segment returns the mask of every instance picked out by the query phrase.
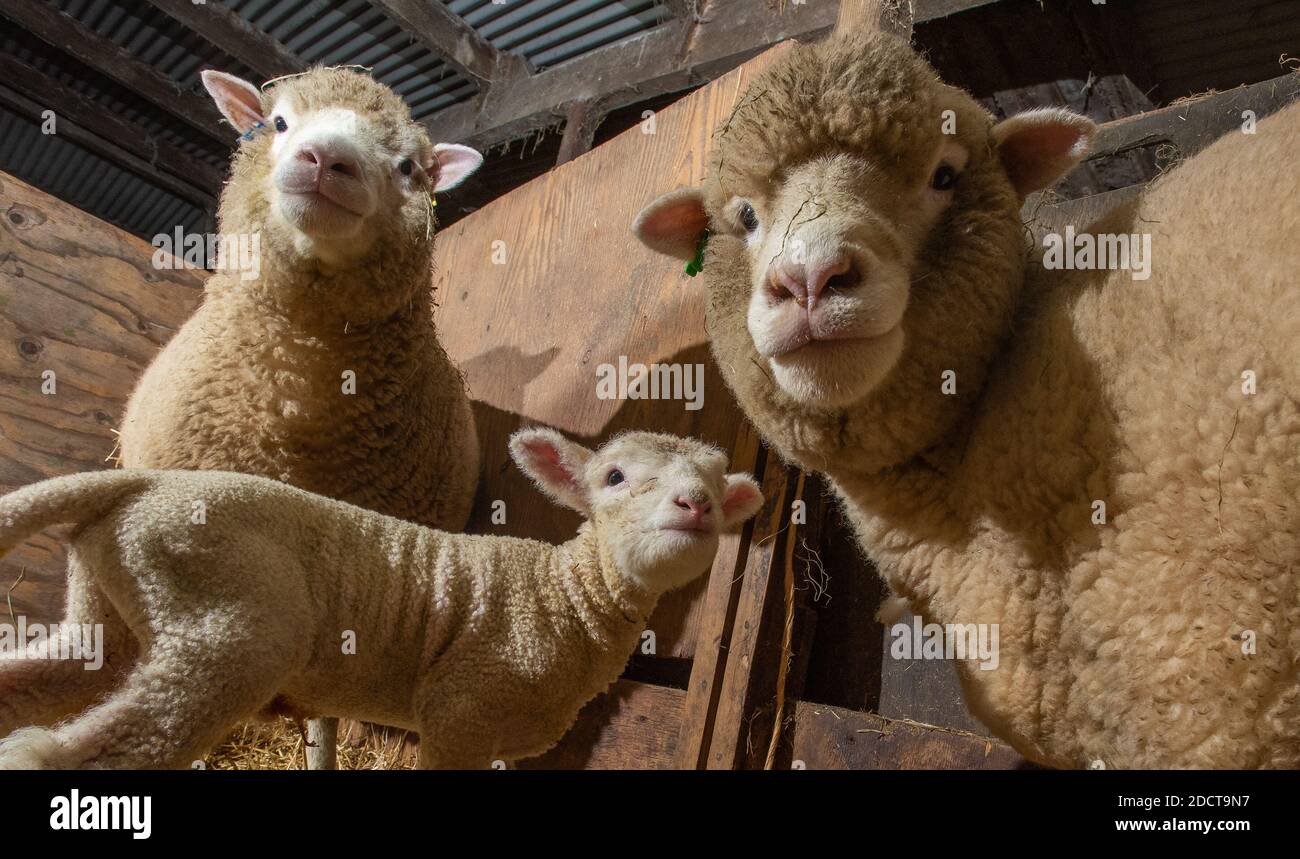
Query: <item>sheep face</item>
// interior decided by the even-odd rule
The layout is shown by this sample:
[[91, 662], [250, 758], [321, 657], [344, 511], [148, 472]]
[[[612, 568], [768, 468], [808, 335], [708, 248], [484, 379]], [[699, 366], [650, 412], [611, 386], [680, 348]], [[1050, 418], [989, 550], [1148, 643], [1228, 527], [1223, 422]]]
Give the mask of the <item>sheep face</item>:
[[432, 145], [423, 129], [411, 119], [408, 109], [394, 92], [363, 74], [343, 69], [321, 68], [282, 80], [263, 91], [233, 76], [205, 70], [203, 82], [228, 120], [244, 135], [221, 206], [223, 231], [260, 229], [266, 241], [298, 258], [336, 267], [353, 264], [393, 243], [428, 248], [433, 226], [432, 193], [452, 187], [476, 169], [482, 157], [466, 146]]
[[620, 573], [652, 593], [661, 593], [691, 581], [710, 567], [722, 532], [739, 527], [757, 512], [763, 501], [758, 485], [746, 474], [725, 474], [727, 459], [724, 453], [697, 440], [640, 431], [619, 435], [594, 452], [546, 428], [519, 430], [510, 441], [512, 455], [521, 468], [554, 500], [579, 512], [593, 522]]
[[[787, 455], [811, 468], [825, 469], [832, 454], [837, 464], [878, 469], [926, 447], [951, 425], [983, 380], [988, 363], [1007, 331], [1021, 281], [1025, 252], [1018, 210], [1025, 194], [1054, 180], [1083, 156], [1093, 124], [1066, 111], [1049, 111], [996, 123], [970, 96], [941, 82], [933, 70], [897, 38], [877, 35], [836, 39], [796, 49], [753, 82], [717, 131], [704, 187], [666, 194], [639, 214], [633, 231], [652, 249], [690, 259], [703, 229], [709, 229], [703, 272], [712, 345], [725, 376], [756, 426]], [[948, 372], [960, 381], [957, 396], [937, 396]]]

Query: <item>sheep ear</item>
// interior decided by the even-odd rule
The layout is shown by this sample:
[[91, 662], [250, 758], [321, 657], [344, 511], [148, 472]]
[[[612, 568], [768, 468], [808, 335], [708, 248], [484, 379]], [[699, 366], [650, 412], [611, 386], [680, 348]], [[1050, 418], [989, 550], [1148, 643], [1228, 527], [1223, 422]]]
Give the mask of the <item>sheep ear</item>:
[[993, 126], [992, 135], [1002, 162], [1021, 200], [1031, 193], [1049, 186], [1066, 174], [1087, 155], [1097, 132], [1097, 125], [1084, 116], [1059, 108], [1043, 108], [1020, 113]]
[[746, 473], [728, 474], [722, 505], [722, 529], [726, 530], [737, 527], [755, 515], [763, 507], [764, 499], [759, 486], [755, 480]]
[[256, 86], [236, 76], [212, 70], [202, 70], [201, 75], [202, 83], [227, 121], [242, 135], [265, 121], [261, 104], [261, 94]]
[[520, 468], [548, 495], [561, 504], [586, 515], [590, 512], [590, 502], [583, 481], [585, 466], [593, 455], [592, 451], [565, 438], [554, 430], [539, 427], [519, 430], [511, 437], [509, 445], [512, 456]]
[[632, 225], [632, 232], [646, 246], [657, 252], [689, 261], [696, 255], [700, 234], [708, 227], [709, 219], [703, 204], [703, 195], [699, 189], [681, 189], [663, 195], [645, 207], [637, 216]]
[[471, 147], [455, 144], [436, 144], [434, 148], [433, 172], [436, 177], [434, 191], [438, 192], [445, 191], [455, 187], [465, 180], [479, 168], [484, 160], [482, 155]]

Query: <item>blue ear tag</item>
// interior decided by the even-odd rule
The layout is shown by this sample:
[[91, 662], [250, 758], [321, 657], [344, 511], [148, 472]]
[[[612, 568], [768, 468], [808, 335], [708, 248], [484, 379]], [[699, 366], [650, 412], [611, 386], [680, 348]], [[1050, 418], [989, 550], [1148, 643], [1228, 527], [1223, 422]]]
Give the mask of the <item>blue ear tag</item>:
[[246, 141], [252, 139], [255, 134], [266, 127], [264, 123], [259, 121], [251, 128], [240, 137]]
[[711, 234], [710, 230], [706, 228], [701, 233], [697, 243], [695, 255], [685, 266], [685, 272], [689, 277], [694, 277], [702, 270], [704, 251]]

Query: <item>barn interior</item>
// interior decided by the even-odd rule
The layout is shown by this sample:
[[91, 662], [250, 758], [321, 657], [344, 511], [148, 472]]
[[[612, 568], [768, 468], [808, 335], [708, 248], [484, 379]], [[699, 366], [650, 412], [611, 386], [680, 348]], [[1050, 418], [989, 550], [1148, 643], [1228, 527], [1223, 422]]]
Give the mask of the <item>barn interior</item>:
[[[486, 462], [472, 530], [489, 531], [491, 502], [504, 499], [512, 511], [505, 533], [557, 541], [573, 533], [578, 518], [547, 503], [509, 464], [503, 440], [520, 425], [545, 422], [591, 444], [631, 426], [700, 436], [732, 452], [733, 466], [759, 476], [769, 503], [746, 531], [725, 540], [709, 576], [664, 600], [650, 624], [654, 638], [554, 751], [520, 766], [556, 768], [1015, 768], [1029, 765], [969, 713], [951, 663], [890, 659], [888, 631], [874, 618], [884, 594], [821, 480], [780, 463], [745, 422], [709, 355], [700, 292], [674, 267], [635, 244], [626, 229], [639, 208], [662, 191], [699, 180], [711, 130], [733, 109], [737, 91], [786, 43], [828, 36], [843, 11], [835, 0], [139, 0], [0, 0], [0, 334], [8, 344], [0, 361], [0, 492], [49, 476], [109, 467], [123, 405], [139, 373], [201, 299], [204, 272], [151, 268], [154, 236], [216, 231], [215, 210], [236, 136], [202, 90], [199, 71], [216, 68], [259, 83], [318, 65], [360, 66], [399, 93], [434, 140], [469, 144], [487, 156], [479, 172], [440, 201], [434, 283], [443, 345], [466, 373]], [[1274, 112], [1300, 95], [1300, 7], [1292, 0], [885, 0], [871, 5], [871, 25], [906, 34], [948, 82], [967, 89], [998, 117], [1052, 104], [1082, 112], [1103, 126], [1094, 154], [1057, 187], [1026, 202], [1024, 223], [1034, 233], [1101, 213], [1244, 120]], [[703, 365], [710, 404], [698, 412], [645, 401], [610, 402], [592, 397], [592, 367], [618, 359]], [[61, 531], [36, 537], [0, 563], [9, 611], [56, 621], [64, 587]], [[509, 265], [486, 265], [498, 240], [511, 250]], [[58, 374], [61, 397], [41, 393], [47, 371]], [[42, 131], [52, 110], [58, 133]]]

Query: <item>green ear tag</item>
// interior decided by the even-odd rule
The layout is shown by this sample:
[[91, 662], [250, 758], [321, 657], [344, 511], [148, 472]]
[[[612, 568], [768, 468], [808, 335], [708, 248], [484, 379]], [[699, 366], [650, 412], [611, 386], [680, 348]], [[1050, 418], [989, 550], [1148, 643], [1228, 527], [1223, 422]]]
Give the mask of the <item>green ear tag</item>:
[[689, 276], [694, 277], [702, 270], [704, 251], [711, 234], [710, 230], [706, 228], [700, 235], [697, 245], [695, 255], [685, 266], [685, 273]]

